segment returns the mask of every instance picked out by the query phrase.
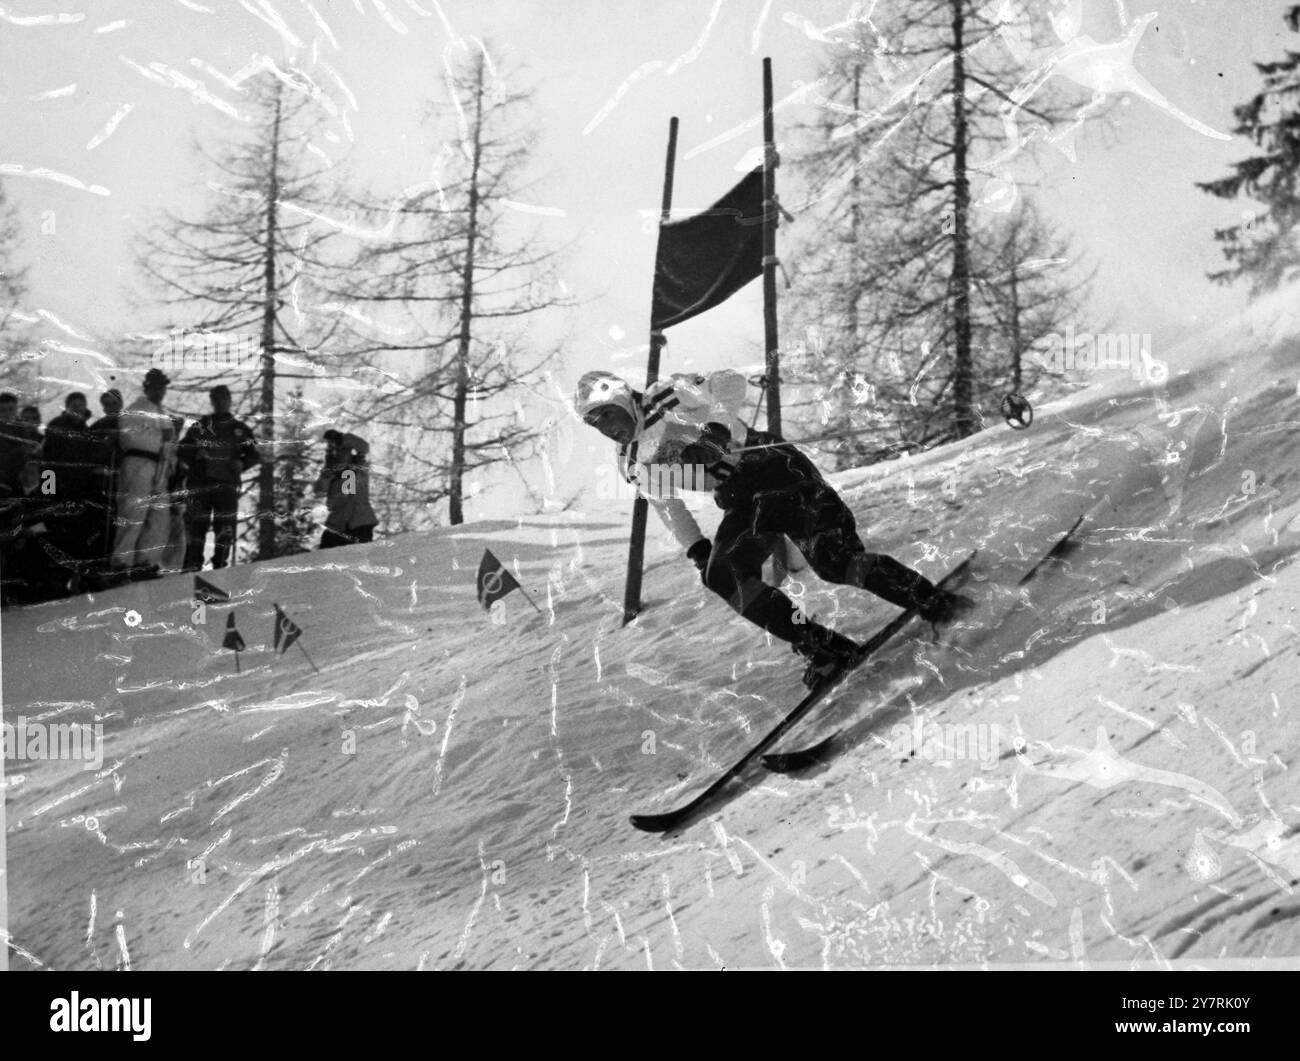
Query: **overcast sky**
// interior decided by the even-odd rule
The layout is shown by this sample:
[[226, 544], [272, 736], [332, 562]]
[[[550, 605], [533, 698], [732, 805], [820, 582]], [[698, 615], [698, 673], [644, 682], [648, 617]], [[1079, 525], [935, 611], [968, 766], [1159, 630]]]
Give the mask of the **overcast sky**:
[[[648, 319], [654, 236], [643, 223], [659, 206], [668, 118], [681, 118], [675, 203], [682, 209], [706, 207], [751, 163], [760, 139], [761, 56], [773, 57], [778, 100], [813, 79], [828, 53], [815, 30], [844, 20], [849, 0], [445, 0], [63, 0], [5, 3], [0, 13], [0, 174], [21, 215], [32, 277], [28, 312], [50, 312], [86, 337], [81, 346], [98, 350], [123, 334], [158, 327], [159, 318], [133, 314], [127, 295], [134, 272], [129, 238], [162, 207], [183, 210], [201, 201], [200, 165], [191, 146], [197, 136], [210, 144], [235, 127], [242, 100], [223, 82], [260, 55], [310, 69], [348, 115], [318, 147], [347, 162], [359, 179], [394, 192], [427, 179], [433, 146], [419, 128], [419, 111], [436, 87], [443, 51], [454, 38], [483, 34], [538, 82], [539, 183], [523, 206], [547, 236], [571, 245], [561, 276], [582, 302], [569, 318], [546, 327], [571, 336], [559, 380], [566, 389], [591, 366], [623, 368], [637, 378]], [[1300, 38], [1285, 29], [1282, 0], [1162, 0], [1129, 65], [1179, 113], [1133, 95], [1079, 139], [1075, 161], [1050, 146], [1039, 153], [1046, 172], [1037, 192], [1044, 209], [1099, 267], [1094, 305], [1080, 330], [1114, 321], [1117, 330], [1152, 333], [1157, 358], [1173, 342], [1245, 304], [1242, 292], [1214, 287], [1204, 277], [1223, 261], [1211, 231], [1236, 220], [1246, 204], [1224, 204], [1193, 188], [1250, 152], [1240, 139], [1225, 143], [1193, 125], [1229, 132], [1232, 108], [1259, 89], [1252, 61], [1277, 59]], [[666, 371], [740, 365], [761, 358], [761, 293], [756, 283], [720, 309], [672, 331]], [[1123, 37], [1123, 24], [1147, 9], [1117, 0], [1083, 0], [1080, 33], [1103, 43]], [[48, 360], [47, 417], [73, 382], [93, 390], [93, 378], [63, 355]], [[778, 112], [778, 133], [812, 114], [797, 103]], [[497, 497], [470, 517], [514, 502]], [[879, 11], [902, 0], [876, 0]]]

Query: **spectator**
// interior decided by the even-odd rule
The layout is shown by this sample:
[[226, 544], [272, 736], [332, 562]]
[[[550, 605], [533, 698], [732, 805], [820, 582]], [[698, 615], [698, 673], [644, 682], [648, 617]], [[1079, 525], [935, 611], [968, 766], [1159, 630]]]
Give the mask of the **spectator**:
[[[186, 514], [187, 508], [185, 486], [187, 468], [180, 458], [178, 441], [169, 441], [165, 462], [167, 469], [167, 512], [168, 518], [166, 543], [162, 551], [161, 568], [164, 572], [178, 572], [183, 570], [188, 551], [188, 540]], [[170, 440], [180, 440], [184, 430], [184, 417], [173, 414]]]
[[215, 570], [225, 567], [230, 560], [236, 536], [241, 475], [261, 462], [251, 429], [232, 415], [231, 391], [224, 385], [218, 385], [209, 392], [213, 413], [204, 416], [188, 430], [181, 443], [181, 460], [188, 467], [187, 490], [189, 543], [183, 569], [197, 571], [203, 567], [206, 536], [211, 528], [214, 538], [212, 565]]
[[92, 442], [88, 426], [89, 412], [84, 394], [73, 392], [66, 397], [63, 412], [48, 423], [42, 450], [42, 471], [53, 471], [55, 475], [53, 481], [54, 496], [75, 502], [84, 500], [92, 494], [95, 468]]
[[326, 450], [325, 466], [315, 484], [314, 491], [317, 496], [325, 494], [329, 513], [319, 547], [323, 549], [372, 540], [377, 517], [369, 502], [368, 442], [358, 436], [330, 430], [325, 432]]
[[0, 605], [26, 604], [60, 595], [66, 591], [70, 578], [69, 572], [52, 563], [43, 545], [46, 535], [46, 525], [32, 509], [32, 500], [13, 495], [8, 485], [0, 485]]
[[40, 468], [32, 466], [40, 447], [39, 410], [34, 424], [30, 405], [19, 414], [18, 399], [11, 392], [0, 395], [0, 598], [5, 604], [30, 602], [41, 599], [45, 594], [49, 565], [38, 542], [48, 529], [42, 519], [44, 508], [39, 499], [28, 496], [38, 480]]
[[21, 499], [15, 497], [9, 483], [2, 483], [0, 487], [0, 607], [23, 602], [24, 580], [18, 576], [18, 572], [25, 572], [28, 566], [24, 563], [22, 533], [24, 516]]
[[107, 391], [100, 397], [99, 401], [104, 415], [94, 423], [90, 425], [90, 431], [98, 433], [113, 433], [115, 438], [124, 402], [120, 391], [115, 388]]
[[152, 368], [145, 375], [142, 394], [120, 416], [118, 435], [119, 462], [116, 501], [116, 535], [112, 558], [112, 567], [121, 572], [134, 571], [144, 575], [161, 567], [161, 554], [168, 540], [170, 499], [167, 492], [168, 464], [175, 443], [174, 424], [161, 405], [170, 381], [160, 369]]
[[106, 559], [113, 546], [113, 519], [115, 510], [116, 476], [119, 455], [118, 444], [120, 417], [123, 405], [121, 392], [114, 388], [100, 396], [99, 401], [104, 415], [88, 427], [95, 447], [97, 487], [96, 494], [98, 503], [101, 507], [102, 520], [98, 532], [96, 554]]
[[98, 483], [96, 445], [87, 425], [89, 415], [85, 395], [74, 391], [65, 398], [64, 411], [47, 425], [42, 451], [40, 490], [56, 503], [51, 512], [50, 532], [55, 546], [76, 559], [90, 559], [98, 538]]
[[64, 398], [64, 411], [51, 420], [46, 427], [47, 432], [57, 425], [63, 428], [84, 428], [88, 424], [90, 413], [85, 395], [80, 392], [71, 392]]
[[35, 492], [39, 484], [41, 449], [43, 441], [41, 434], [41, 416], [39, 408], [33, 404], [22, 407], [18, 420], [30, 428], [36, 441], [28, 459], [24, 464], [21, 474], [21, 481], [24, 494], [30, 496]]
[[10, 497], [22, 497], [25, 493], [23, 486], [23, 470], [39, 445], [39, 433], [31, 424], [20, 419], [18, 414], [17, 397], [11, 393], [0, 393], [0, 485], [8, 486]]

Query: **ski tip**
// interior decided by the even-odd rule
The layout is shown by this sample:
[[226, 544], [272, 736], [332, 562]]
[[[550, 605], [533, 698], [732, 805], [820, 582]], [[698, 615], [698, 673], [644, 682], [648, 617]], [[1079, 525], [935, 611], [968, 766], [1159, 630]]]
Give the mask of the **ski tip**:
[[661, 833], [669, 831], [679, 821], [679, 816], [672, 813], [655, 815], [651, 814], [638, 814], [630, 816], [630, 822], [636, 828], [644, 832], [655, 833]]

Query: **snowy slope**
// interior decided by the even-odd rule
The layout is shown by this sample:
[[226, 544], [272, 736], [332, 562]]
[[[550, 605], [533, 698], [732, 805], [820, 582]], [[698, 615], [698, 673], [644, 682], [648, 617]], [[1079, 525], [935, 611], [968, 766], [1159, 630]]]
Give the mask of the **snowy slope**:
[[[60, 761], [6, 763], [11, 968], [653, 968], [1206, 959], [1300, 954], [1297, 635], [1300, 461], [1295, 370], [1300, 326], [1287, 315], [1293, 291], [1167, 356], [1169, 383], [1145, 388], [1119, 373], [1071, 399], [1042, 409], [1028, 433], [1000, 427], [937, 452], [836, 476], [868, 543], [936, 576], [976, 545], [981, 624], [944, 646], [908, 636], [785, 747], [846, 725], [838, 755], [804, 777], [755, 776], [712, 816], [667, 839], [636, 833], [626, 815], [678, 805], [774, 723], [801, 693], [795, 657], [725, 609], [657, 529], [649, 550], [644, 615], [619, 628], [628, 506], [455, 528], [214, 574], [235, 599], [193, 624], [188, 579], [174, 578], [3, 615], [4, 719], [103, 722], [107, 756], [99, 773]], [[805, 607], [853, 635], [870, 633], [892, 610], [868, 595], [804, 580]], [[498, 625], [474, 601], [474, 573], [485, 545], [514, 567], [543, 610], [513, 594]], [[982, 758], [900, 751], [901, 734], [957, 723], [979, 725]], [[1077, 549], [1022, 588], [1018, 578], [1083, 513]], [[276, 601], [303, 628], [302, 647], [275, 658], [269, 648]], [[248, 645], [236, 675], [232, 654], [217, 650], [230, 608]]]

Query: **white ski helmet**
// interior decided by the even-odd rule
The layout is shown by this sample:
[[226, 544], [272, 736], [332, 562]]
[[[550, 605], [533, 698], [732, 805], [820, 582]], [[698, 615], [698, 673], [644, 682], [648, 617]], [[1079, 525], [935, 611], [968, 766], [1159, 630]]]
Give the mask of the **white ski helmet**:
[[586, 372], [580, 379], [574, 399], [575, 408], [579, 416], [585, 419], [591, 411], [604, 406], [611, 405], [624, 409], [635, 423], [637, 418], [636, 404], [629, 384], [619, 376], [600, 370]]

